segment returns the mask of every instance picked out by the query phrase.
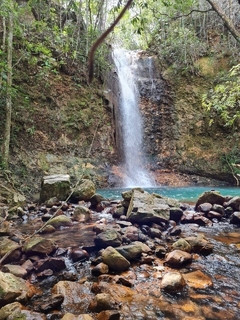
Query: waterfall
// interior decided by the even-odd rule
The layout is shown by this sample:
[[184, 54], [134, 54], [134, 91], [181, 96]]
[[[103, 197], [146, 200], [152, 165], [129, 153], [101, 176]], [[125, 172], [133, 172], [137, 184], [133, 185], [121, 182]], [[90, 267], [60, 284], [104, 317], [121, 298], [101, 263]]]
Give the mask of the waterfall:
[[137, 64], [134, 64], [134, 53], [132, 52], [121, 49], [115, 49], [113, 52], [113, 59], [116, 67], [119, 80], [120, 90], [120, 99], [119, 104], [121, 119], [123, 152], [124, 160], [124, 174], [125, 178], [124, 185], [126, 187], [135, 187], [133, 186], [150, 187], [154, 185], [154, 184], [148, 172], [144, 167], [144, 157], [142, 145], [142, 138], [143, 134], [142, 125], [142, 120], [138, 104], [139, 96], [134, 77], [134, 69], [137, 70]]

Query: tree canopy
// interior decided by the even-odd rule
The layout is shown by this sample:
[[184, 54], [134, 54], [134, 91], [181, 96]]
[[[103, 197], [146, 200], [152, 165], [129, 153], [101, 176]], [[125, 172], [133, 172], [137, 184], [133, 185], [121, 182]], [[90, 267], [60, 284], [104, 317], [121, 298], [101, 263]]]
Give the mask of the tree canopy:
[[[12, 119], [17, 117], [16, 105], [12, 110], [11, 106], [21, 91], [20, 86], [16, 80], [16, 71], [20, 63], [24, 62], [26, 67], [37, 77], [43, 79], [46, 84], [49, 75], [63, 72], [74, 77], [75, 81], [84, 81], [87, 85], [87, 62], [89, 50], [94, 42], [112, 22], [122, 9], [126, 1], [120, 0], [103, 0], [99, 1], [89, 0], [2, 0], [0, 6], [0, 100], [2, 128], [5, 127], [4, 139], [0, 140], [3, 162], [7, 164], [8, 154], [9, 137], [14, 128]], [[196, 62], [200, 57], [213, 55], [224, 56], [231, 56], [231, 64], [236, 66], [239, 62], [239, 1], [199, 0], [141, 0], [135, 1], [109, 36], [105, 43], [118, 44], [130, 49], [146, 49], [157, 55], [162, 64], [176, 72], [187, 73], [199, 73]], [[216, 111], [217, 104], [225, 99], [220, 115], [229, 126], [237, 122], [239, 116], [237, 112], [237, 92], [230, 91], [231, 85], [237, 87], [238, 82], [234, 82], [234, 75], [239, 69], [238, 65], [231, 72], [226, 82], [218, 85], [215, 90], [210, 102], [210, 93], [203, 99], [208, 109], [212, 108]], [[95, 77], [102, 80], [101, 76], [108, 66], [106, 59], [107, 46], [101, 45], [95, 57]], [[25, 93], [24, 102], [28, 102], [28, 97]]]

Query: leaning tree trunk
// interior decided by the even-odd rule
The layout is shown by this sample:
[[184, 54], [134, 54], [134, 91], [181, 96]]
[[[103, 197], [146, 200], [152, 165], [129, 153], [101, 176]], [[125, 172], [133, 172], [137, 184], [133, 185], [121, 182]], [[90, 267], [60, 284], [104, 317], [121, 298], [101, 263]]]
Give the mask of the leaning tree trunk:
[[2, 164], [6, 167], [8, 167], [9, 159], [9, 149], [10, 141], [11, 125], [12, 103], [11, 90], [12, 92], [12, 62], [13, 40], [13, 16], [12, 12], [9, 12], [8, 23], [8, 40], [7, 38], [8, 43], [7, 52], [8, 52], [7, 61], [8, 70], [7, 81], [6, 95], [5, 114], [5, 125], [3, 137], [2, 152]]
[[239, 42], [240, 42], [240, 34], [236, 28], [235, 27], [231, 19], [229, 19], [227, 15], [226, 15], [218, 4], [214, 1], [210, 0], [206, 0], [212, 7], [212, 8], [220, 17], [223, 21], [226, 27], [235, 39]]

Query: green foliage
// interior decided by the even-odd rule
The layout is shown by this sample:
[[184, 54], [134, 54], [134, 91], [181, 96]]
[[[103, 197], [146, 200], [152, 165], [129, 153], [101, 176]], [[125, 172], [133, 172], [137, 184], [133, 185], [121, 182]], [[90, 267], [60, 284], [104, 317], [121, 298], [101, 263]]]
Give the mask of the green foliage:
[[182, 26], [176, 25], [175, 28], [169, 28], [166, 35], [162, 40], [162, 35], [157, 32], [154, 36], [155, 40], [158, 44], [158, 50], [160, 50], [162, 59], [175, 70], [178, 71], [189, 71], [194, 72], [196, 67], [195, 67], [194, 63], [206, 50], [204, 46], [200, 40], [197, 36], [193, 28]]
[[237, 182], [237, 185], [239, 185], [240, 171], [240, 149], [236, 147], [229, 152], [222, 155], [222, 165], [226, 168], [227, 172], [230, 168], [231, 172], [231, 173], [235, 178]]
[[207, 93], [203, 95], [202, 100], [202, 105], [211, 116], [210, 120], [209, 125], [211, 125], [215, 122], [222, 122], [224, 126], [228, 127], [239, 126], [240, 114], [240, 63], [231, 69], [227, 77], [220, 79], [220, 83]]

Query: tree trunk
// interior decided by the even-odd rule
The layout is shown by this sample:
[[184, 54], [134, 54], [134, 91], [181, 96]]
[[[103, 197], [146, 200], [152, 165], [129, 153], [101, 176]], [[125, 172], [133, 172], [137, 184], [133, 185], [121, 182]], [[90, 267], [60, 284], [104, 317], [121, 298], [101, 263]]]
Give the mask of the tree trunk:
[[240, 34], [236, 28], [235, 27], [233, 23], [223, 11], [219, 5], [214, 1], [210, 0], [206, 0], [212, 7], [212, 8], [220, 17], [223, 20], [226, 27], [235, 39], [239, 42], [240, 42]]
[[8, 40], [7, 38], [8, 43], [7, 52], [8, 52], [7, 63], [8, 67], [7, 84], [6, 92], [5, 119], [5, 125], [3, 138], [2, 151], [2, 163], [6, 168], [8, 167], [9, 159], [9, 149], [10, 141], [11, 125], [12, 103], [11, 90], [12, 92], [12, 62], [13, 40], [13, 16], [12, 12], [9, 12], [8, 23]]

